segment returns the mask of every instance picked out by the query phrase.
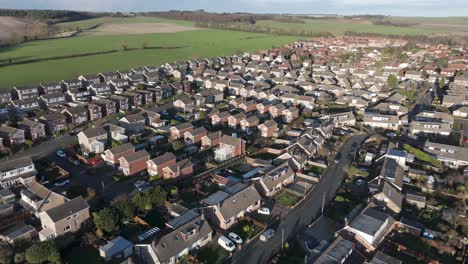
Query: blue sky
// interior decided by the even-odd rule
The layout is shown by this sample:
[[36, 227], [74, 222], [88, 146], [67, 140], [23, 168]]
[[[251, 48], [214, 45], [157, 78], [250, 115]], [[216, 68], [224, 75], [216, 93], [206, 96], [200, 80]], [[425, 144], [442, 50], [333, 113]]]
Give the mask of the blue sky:
[[213, 12], [240, 12], [265, 13], [334, 14], [343, 14], [347, 15], [358, 14], [378, 14], [404, 16], [468, 16], [468, 0], [0, 0], [0, 8], [46, 9], [64, 9], [90, 11], [154, 11], [177, 10], [191, 10], [202, 9]]

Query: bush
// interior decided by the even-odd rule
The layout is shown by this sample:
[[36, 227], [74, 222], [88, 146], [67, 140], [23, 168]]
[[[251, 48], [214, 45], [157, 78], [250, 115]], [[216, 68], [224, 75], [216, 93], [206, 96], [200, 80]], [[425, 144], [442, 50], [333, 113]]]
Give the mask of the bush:
[[243, 231], [247, 233], [250, 231], [250, 227], [247, 225], [246, 224], [243, 228]]
[[26, 260], [30, 263], [42, 263], [44, 262], [61, 263], [61, 259], [60, 254], [57, 248], [53, 242], [51, 241], [46, 241], [42, 242], [39, 242], [32, 245], [31, 247], [26, 250], [25, 254]]
[[93, 213], [94, 218], [94, 222], [97, 228], [98, 228], [106, 232], [111, 232], [118, 229], [120, 220], [120, 215], [118, 210], [114, 208], [110, 207], [100, 210], [99, 212]]

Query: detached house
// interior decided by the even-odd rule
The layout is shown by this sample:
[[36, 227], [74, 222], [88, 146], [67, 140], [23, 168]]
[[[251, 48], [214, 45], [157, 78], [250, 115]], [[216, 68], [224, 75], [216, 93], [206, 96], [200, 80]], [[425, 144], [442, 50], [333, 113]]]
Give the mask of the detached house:
[[208, 134], [201, 139], [201, 144], [202, 150], [211, 148], [216, 147], [220, 144], [221, 136], [222, 138], [222, 133], [221, 131], [217, 131]]
[[231, 115], [230, 114], [228, 111], [223, 111], [225, 112], [221, 112], [211, 115], [211, 124], [214, 125], [219, 125], [217, 124], [223, 125], [229, 122], [228, 121], [228, 120]]
[[176, 109], [181, 112], [186, 113], [192, 113], [195, 109], [195, 104], [194, 100], [189, 97], [183, 97], [183, 98], [176, 100], [173, 104]]
[[92, 127], [94, 128], [89, 128], [81, 132], [77, 135], [79, 143], [84, 154], [93, 153], [97, 154], [99, 153], [103, 153], [106, 148], [108, 144], [108, 132], [101, 127]]
[[245, 216], [246, 212], [254, 211], [261, 207], [261, 197], [253, 185], [247, 185], [243, 183], [238, 183], [222, 191], [218, 191], [211, 195], [201, 201], [202, 204], [208, 207], [208, 216], [214, 224], [215, 223], [220, 229], [226, 230], [233, 226], [237, 221]]
[[13, 146], [23, 144], [25, 141], [25, 134], [23, 130], [5, 125], [1, 125], [0, 128], [0, 136], [3, 140], [3, 145], [10, 147]]
[[33, 141], [36, 141], [37, 139], [46, 137], [45, 126], [45, 125], [39, 122], [27, 119], [25, 119], [18, 123], [18, 128], [24, 131], [25, 137]]
[[116, 103], [114, 101], [106, 99], [100, 99], [92, 101], [93, 103], [93, 104], [97, 105], [102, 108], [101, 109], [102, 115], [103, 117], [116, 113], [117, 111]]
[[137, 174], [137, 173], [145, 171], [147, 168], [147, 160], [148, 162], [150, 156], [146, 150], [141, 150], [124, 156], [120, 158], [119, 157], [120, 168], [125, 176], [128, 176]]
[[281, 104], [277, 104], [270, 107], [269, 110], [270, 113], [272, 118], [276, 118], [282, 116], [283, 114], [284, 109], [285, 111], [285, 107], [284, 105], [280, 103]]
[[122, 94], [122, 97], [124, 97], [128, 99], [128, 105], [132, 108], [136, 108], [140, 106], [142, 101], [142, 95], [137, 93], [130, 92], [126, 92]]
[[245, 141], [241, 139], [226, 135], [223, 135], [220, 140], [219, 147], [214, 151], [215, 155], [215, 160], [219, 161], [223, 161], [246, 154], [245, 153], [246, 149], [245, 148]]
[[55, 135], [67, 129], [68, 128], [66, 116], [62, 114], [59, 112], [51, 112], [53, 113], [46, 114], [39, 118], [39, 122], [43, 123], [45, 126], [46, 132], [50, 135]]
[[115, 103], [116, 111], [119, 112], [124, 112], [128, 110], [129, 108], [129, 99], [125, 97], [116, 95], [112, 95], [107, 99], [112, 101]]
[[127, 143], [120, 145], [104, 151], [104, 153], [102, 156], [104, 161], [106, 161], [108, 165], [114, 166], [119, 165], [119, 159], [124, 156], [131, 155], [129, 154], [135, 153], [135, 149], [133, 145], [130, 143]]
[[170, 129], [171, 138], [174, 139], [178, 139], [183, 137], [186, 132], [189, 132], [193, 130], [193, 125], [189, 122], [185, 122], [172, 127]]
[[90, 219], [89, 206], [85, 200], [80, 196], [48, 210], [39, 215], [41, 222], [42, 229], [39, 233], [39, 239], [42, 241], [57, 237], [69, 232], [76, 232]]
[[68, 124], [69, 123], [73, 127], [79, 126], [83, 124], [88, 122], [88, 112], [86, 108], [79, 106], [75, 106], [77, 107], [69, 107], [61, 111], [66, 116]]
[[241, 112], [234, 115], [228, 117], [228, 125], [231, 127], [237, 127], [240, 123], [240, 121], [246, 118], [246, 117], [245, 113]]
[[157, 175], [163, 176], [163, 169], [167, 167], [176, 165], [176, 157], [172, 152], [168, 152], [168, 153], [162, 155], [155, 158], [151, 160], [147, 161], [147, 169], [149, 174], [154, 176]]
[[89, 103], [85, 108], [87, 108], [88, 116], [89, 120], [92, 121], [101, 119], [103, 117], [102, 112], [102, 107], [93, 103]]
[[193, 173], [193, 166], [192, 162], [188, 159], [187, 159], [180, 161], [173, 165], [163, 168], [163, 177], [164, 179], [185, 178], [191, 176]]
[[187, 145], [188, 144], [196, 144], [200, 143], [203, 137], [207, 135], [207, 131], [204, 127], [200, 127], [191, 131], [185, 132], [184, 135], [184, 139]]
[[259, 125], [258, 128], [260, 130], [261, 134], [261, 136], [266, 138], [275, 137], [277, 136], [278, 129], [277, 124], [274, 120], [268, 120], [264, 123]]
[[248, 118], [241, 120], [240, 123], [241, 130], [244, 131], [249, 132], [255, 129], [256, 129], [259, 124], [260, 121], [258, 117], [254, 115]]
[[286, 163], [269, 170], [259, 177], [255, 184], [260, 193], [267, 197], [271, 197], [278, 193], [283, 187], [293, 182], [295, 178], [295, 173], [290, 166]]
[[137, 113], [139, 114], [129, 115], [125, 116], [119, 120], [119, 125], [125, 129], [128, 135], [129, 134], [137, 134], [143, 132], [145, 128], [146, 124], [146, 119], [144, 114], [142, 113]]

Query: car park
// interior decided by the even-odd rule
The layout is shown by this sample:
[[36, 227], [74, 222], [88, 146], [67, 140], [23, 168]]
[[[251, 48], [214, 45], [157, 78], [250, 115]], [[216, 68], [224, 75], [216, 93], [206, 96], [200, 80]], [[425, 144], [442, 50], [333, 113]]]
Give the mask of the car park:
[[225, 249], [230, 252], [233, 252], [235, 250], [235, 246], [233, 242], [231, 240], [224, 236], [220, 236], [218, 239], [218, 244]]
[[242, 238], [235, 233], [233, 232], [231, 232], [228, 234], [228, 238], [235, 242], [235, 243], [239, 245], [243, 243], [243, 242]]

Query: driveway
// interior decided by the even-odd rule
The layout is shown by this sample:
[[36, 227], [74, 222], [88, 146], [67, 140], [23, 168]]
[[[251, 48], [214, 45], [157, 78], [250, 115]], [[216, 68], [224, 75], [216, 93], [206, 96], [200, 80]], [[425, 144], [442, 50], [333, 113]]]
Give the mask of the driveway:
[[[329, 204], [333, 199], [337, 190], [341, 185], [345, 175], [344, 171], [346, 166], [350, 165], [352, 161], [348, 154], [351, 150], [353, 143], [360, 145], [367, 135], [358, 135], [350, 138], [343, 146], [341, 150], [342, 156], [341, 160], [337, 164], [333, 163], [324, 174], [322, 180], [301, 204], [289, 211], [287, 215], [283, 216], [274, 236], [266, 243], [262, 242], [257, 239], [249, 244], [241, 251], [237, 251], [228, 262], [241, 264], [248, 263], [267, 263], [273, 255], [279, 251], [281, 247], [281, 243], [293, 238], [317, 217], [321, 214], [321, 209], [323, 198], [325, 202], [325, 206]], [[281, 234], [283, 230], [284, 237], [283, 241]]]

